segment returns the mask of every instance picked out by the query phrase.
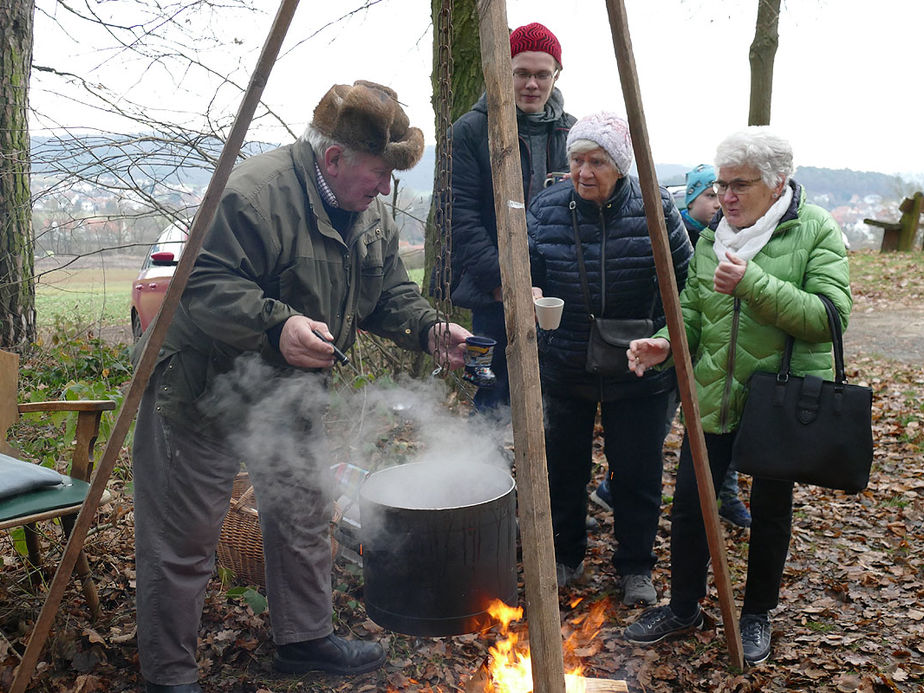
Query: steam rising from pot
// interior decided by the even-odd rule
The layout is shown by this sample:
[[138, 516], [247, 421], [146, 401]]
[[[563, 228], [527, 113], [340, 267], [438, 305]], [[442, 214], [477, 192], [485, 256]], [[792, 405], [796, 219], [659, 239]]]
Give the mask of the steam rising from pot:
[[[419, 381], [406, 378], [385, 384], [373, 383], [358, 389], [327, 389], [323, 375], [294, 371], [281, 374], [256, 355], [239, 356], [230, 372], [218, 377], [210, 393], [203, 400], [201, 410], [223, 423], [229, 447], [238, 452], [255, 483], [260, 508], [269, 503], [322, 503], [328, 505], [344, 491], [336, 487], [330, 469], [337, 462], [347, 462], [370, 472], [400, 463], [427, 462], [426, 471], [409, 484], [405, 477], [392, 488], [378, 486], [375, 493], [399, 506], [439, 508], [478, 502], [501, 492], [486, 479], [485, 489], [473, 484], [461, 489], [457, 470], [478, 462], [510, 470], [504, 451], [504, 429], [484, 421], [482, 417], [469, 417], [450, 411], [446, 405], [448, 395], [444, 381], [433, 379]], [[312, 490], [321, 488], [321, 496]]]

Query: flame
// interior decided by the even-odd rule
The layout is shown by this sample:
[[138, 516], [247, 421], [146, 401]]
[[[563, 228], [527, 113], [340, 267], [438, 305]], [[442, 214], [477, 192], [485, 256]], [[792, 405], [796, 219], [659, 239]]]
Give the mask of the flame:
[[[510, 622], [522, 618], [523, 610], [519, 607], [511, 607], [497, 599], [488, 606], [488, 613], [498, 621], [500, 634], [505, 637], [489, 648], [488, 680], [484, 688], [485, 693], [530, 693], [533, 689], [530, 651], [528, 645], [519, 645], [519, 633], [510, 630]], [[604, 620], [608, 601], [602, 600], [592, 605], [588, 613], [579, 616], [571, 621], [573, 628], [564, 643], [565, 661], [578, 659], [581, 652], [589, 652]], [[585, 693], [586, 687], [582, 675], [583, 669], [579, 663], [566, 670], [565, 681], [567, 693]]]

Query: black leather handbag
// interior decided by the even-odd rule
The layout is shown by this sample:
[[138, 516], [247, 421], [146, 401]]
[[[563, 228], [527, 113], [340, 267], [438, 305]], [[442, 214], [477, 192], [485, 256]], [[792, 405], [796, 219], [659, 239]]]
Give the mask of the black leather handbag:
[[627, 351], [631, 340], [650, 336], [653, 332], [653, 321], [649, 319], [610, 319], [592, 318], [589, 339], [586, 353], [585, 370], [596, 375], [631, 379], [636, 376], [629, 370]]
[[[590, 330], [586, 354], [585, 367], [586, 372], [619, 380], [634, 380], [637, 376], [629, 370], [627, 354], [629, 343], [634, 339], [649, 337], [654, 331], [652, 317], [657, 297], [657, 283], [654, 284], [654, 293], [648, 318], [613, 319], [596, 317], [591, 310], [589, 290], [575, 209], [576, 204], [573, 199], [570, 204], [575, 242], [576, 255], [585, 305], [590, 323]], [[600, 270], [601, 274], [601, 315], [605, 309], [606, 295], [605, 270], [605, 229], [602, 230]]]
[[754, 372], [749, 379], [749, 391], [733, 448], [733, 460], [738, 471], [760, 477], [783, 480], [857, 493], [865, 489], [868, 483], [873, 454], [871, 415], [872, 390], [868, 387], [848, 384], [844, 369], [842, 329], [839, 315], [828, 297], [819, 295], [825, 306], [831, 330], [835, 365], [835, 381], [829, 382], [815, 376], [794, 376], [789, 372], [794, 340], [789, 336], [778, 373]]

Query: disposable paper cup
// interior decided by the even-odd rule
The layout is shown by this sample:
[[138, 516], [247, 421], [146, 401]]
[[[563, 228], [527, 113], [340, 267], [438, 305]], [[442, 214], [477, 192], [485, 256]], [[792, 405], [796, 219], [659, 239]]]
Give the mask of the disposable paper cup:
[[551, 297], [542, 297], [534, 300], [535, 309], [539, 327], [544, 330], [554, 330], [558, 328], [560, 324], [564, 303], [563, 299]]

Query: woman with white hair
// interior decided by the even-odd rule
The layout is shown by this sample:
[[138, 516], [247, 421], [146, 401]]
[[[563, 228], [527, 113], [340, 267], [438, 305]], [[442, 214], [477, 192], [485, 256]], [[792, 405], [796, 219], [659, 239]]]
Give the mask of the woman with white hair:
[[[852, 304], [846, 253], [839, 226], [825, 209], [806, 203], [804, 189], [793, 178], [792, 145], [764, 127], [750, 127], [720, 142], [716, 156], [717, 179], [713, 185], [722, 209], [701, 233], [680, 300], [693, 364], [700, 411], [714, 487], [718, 489], [732, 459], [732, 448], [747, 393], [746, 383], [754, 370], [777, 372], [788, 335], [795, 339], [790, 371], [797, 376], [810, 374], [831, 380], [833, 372], [831, 337], [826, 311], [818, 293], [831, 299], [846, 327]], [[699, 601], [707, 595], [706, 577], [709, 555], [688, 438], [681, 447], [671, 524], [671, 603], [648, 610], [625, 630], [625, 639], [637, 644], [652, 644], [666, 637], [699, 628], [704, 620]], [[752, 665], [768, 658], [771, 647], [770, 611], [776, 607], [791, 534], [793, 483], [754, 477], [751, 492], [751, 523], [746, 587], [740, 622], [744, 659]], [[638, 376], [669, 358], [671, 346], [665, 329], [651, 338], [632, 341], [627, 355]]]
[[[654, 604], [658, 599], [650, 574], [656, 561], [653, 548], [660, 515], [663, 442], [669, 395], [675, 384], [673, 371], [653, 372], [638, 380], [627, 368], [624, 348], [612, 349], [623, 360], [619, 372], [595, 367], [587, 358], [591, 331], [606, 321], [639, 321], [647, 326], [646, 336], [665, 323], [640, 187], [637, 179], [627, 175], [633, 157], [627, 121], [611, 113], [599, 113], [581, 119], [570, 129], [567, 142], [571, 181], [561, 181], [534, 197], [527, 216], [533, 285], [544, 294], [565, 299], [561, 325], [554, 331], [539, 330], [540, 373], [546, 417], [546, 447], [558, 581], [561, 587], [581, 579], [586, 545], [587, 484], [591, 479], [594, 426], [599, 406], [612, 493], [616, 547], [612, 557], [626, 604]], [[679, 213], [668, 191], [661, 189], [661, 204], [666, 219], [676, 279], [682, 287], [692, 249]]]

